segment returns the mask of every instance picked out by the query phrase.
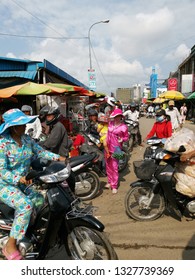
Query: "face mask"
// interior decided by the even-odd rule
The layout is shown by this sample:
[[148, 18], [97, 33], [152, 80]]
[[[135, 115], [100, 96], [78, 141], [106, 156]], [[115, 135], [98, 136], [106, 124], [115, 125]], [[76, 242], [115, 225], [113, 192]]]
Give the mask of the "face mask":
[[157, 122], [162, 122], [164, 119], [164, 117], [162, 116], [157, 116], [156, 119]]

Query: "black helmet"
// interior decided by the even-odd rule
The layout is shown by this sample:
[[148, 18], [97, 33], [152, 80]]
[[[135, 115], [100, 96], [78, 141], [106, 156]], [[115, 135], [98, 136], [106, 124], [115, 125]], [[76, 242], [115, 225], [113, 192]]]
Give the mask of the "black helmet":
[[52, 125], [56, 123], [58, 120], [60, 116], [60, 112], [59, 108], [53, 107], [49, 107], [48, 110], [45, 110], [45, 116], [50, 115], [54, 115], [54, 118], [52, 120], [48, 121], [46, 119], [46, 124], [48, 125]]
[[46, 105], [40, 110], [39, 115], [42, 116], [42, 117], [47, 115], [49, 110], [50, 110], [51, 107], [48, 105]]
[[89, 109], [87, 114], [89, 115], [87, 116], [98, 116], [98, 112], [94, 109]]
[[130, 107], [133, 108], [137, 107], [136, 106], [136, 104], [137, 103], [134, 102], [130, 103]]

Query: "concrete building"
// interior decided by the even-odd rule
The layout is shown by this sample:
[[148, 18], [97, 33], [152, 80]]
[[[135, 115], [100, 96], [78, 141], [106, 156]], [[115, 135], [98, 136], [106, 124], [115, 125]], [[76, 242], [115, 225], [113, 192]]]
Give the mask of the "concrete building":
[[188, 57], [179, 65], [177, 70], [175, 72], [171, 72], [169, 76], [169, 78], [177, 78], [178, 80], [178, 91], [182, 92], [183, 94], [187, 94], [191, 92], [195, 91], [195, 48], [195, 44], [191, 49], [191, 51]]
[[133, 87], [129, 88], [118, 88], [116, 91], [116, 99], [120, 100], [122, 103], [127, 104], [128, 104], [133, 101], [139, 102], [141, 99], [141, 86], [139, 84], [135, 84]]

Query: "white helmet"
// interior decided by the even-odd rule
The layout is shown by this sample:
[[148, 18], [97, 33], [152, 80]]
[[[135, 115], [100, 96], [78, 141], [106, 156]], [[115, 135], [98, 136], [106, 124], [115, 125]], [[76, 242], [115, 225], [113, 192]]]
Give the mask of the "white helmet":
[[116, 106], [117, 100], [113, 97], [108, 96], [108, 97], [105, 98], [106, 102], [111, 106], [113, 107]]

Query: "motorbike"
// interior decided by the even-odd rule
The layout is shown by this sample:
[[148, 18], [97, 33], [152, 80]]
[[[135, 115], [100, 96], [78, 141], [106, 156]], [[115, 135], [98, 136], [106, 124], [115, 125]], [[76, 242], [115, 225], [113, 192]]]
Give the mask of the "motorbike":
[[133, 149], [133, 147], [137, 146], [141, 141], [139, 134], [139, 123], [138, 121], [134, 121], [130, 119], [126, 119], [125, 122], [125, 123], [128, 127], [129, 136], [128, 147], [129, 151], [132, 151]]
[[98, 195], [100, 188], [100, 182], [99, 177], [94, 168], [95, 165], [98, 160], [98, 156], [94, 153], [89, 153], [91, 154], [84, 154], [79, 156], [73, 157], [69, 159], [70, 165], [72, 170], [75, 175], [75, 195], [84, 201], [92, 199]]
[[[106, 176], [105, 169], [104, 155], [104, 151], [102, 150], [102, 146], [100, 145], [100, 141], [90, 133], [82, 132], [82, 133], [85, 138], [85, 143], [81, 145], [80, 150], [82, 155], [83, 154], [95, 152], [96, 153], [98, 157], [97, 164], [93, 166], [94, 170], [101, 176]], [[121, 172], [126, 169], [126, 168], [128, 164], [128, 154], [125, 147], [123, 147], [122, 150], [124, 151], [124, 155], [122, 159], [119, 160], [118, 171]]]
[[[67, 254], [66, 259], [79, 260], [110, 260], [117, 259], [117, 255], [112, 246], [104, 231], [104, 225], [97, 219], [93, 215], [94, 210], [92, 206], [84, 204], [80, 199], [75, 197], [68, 184], [67, 180], [71, 173], [71, 165], [67, 162], [52, 162], [41, 171], [33, 170], [26, 176], [26, 180], [33, 180], [33, 183], [26, 188], [25, 193], [30, 188], [34, 188], [41, 194], [43, 199], [41, 203], [38, 199], [33, 201], [34, 207], [30, 222], [25, 237], [16, 244], [20, 252], [25, 260], [39, 260], [48, 259], [49, 250], [61, 250], [64, 248]], [[0, 201], [0, 254], [8, 239], [14, 216], [14, 210]]]
[[159, 139], [155, 141], [153, 138], [151, 141], [153, 147], [145, 152], [144, 159], [140, 161], [133, 161], [134, 171], [138, 179], [138, 180], [130, 184], [131, 188], [127, 193], [125, 197], [125, 207], [127, 215], [135, 220], [142, 221], [151, 221], [161, 217], [165, 210], [171, 211], [178, 220], [181, 220], [182, 216], [187, 215], [193, 217], [195, 214], [195, 199], [189, 197], [177, 192], [175, 185], [176, 185], [176, 181], [174, 177], [175, 168], [175, 164], [180, 161], [180, 153], [185, 151], [185, 146], [180, 146], [179, 150], [175, 153], [166, 150], [161, 147]]
[[150, 112], [152, 111], [146, 113], [146, 118], [155, 118], [155, 112]]
[[[98, 174], [94, 171], [93, 172], [93, 167], [97, 160], [97, 157], [95, 153], [88, 155], [84, 156], [84, 155], [72, 157], [69, 162], [72, 169], [75, 175], [75, 179], [76, 183], [74, 193], [75, 191], [75, 195], [82, 199], [83, 201], [92, 199], [93, 198], [97, 195], [100, 189], [100, 182]], [[72, 140], [68, 138], [68, 144], [67, 149], [70, 153], [70, 150], [72, 146]]]

